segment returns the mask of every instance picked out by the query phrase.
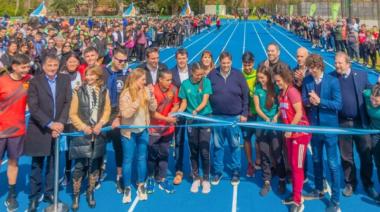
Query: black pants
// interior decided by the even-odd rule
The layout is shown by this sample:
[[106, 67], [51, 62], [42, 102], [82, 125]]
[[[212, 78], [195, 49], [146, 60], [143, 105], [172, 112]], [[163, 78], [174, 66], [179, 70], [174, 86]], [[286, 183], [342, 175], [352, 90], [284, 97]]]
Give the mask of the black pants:
[[45, 163], [46, 163], [45, 174], [45, 186], [44, 184], [45, 191], [45, 195], [52, 195], [54, 190], [54, 164], [55, 159], [53, 153], [52, 155], [44, 157], [32, 157], [31, 171], [30, 176], [30, 185], [31, 191], [30, 189], [29, 199], [32, 200], [38, 198], [42, 195], [42, 189], [43, 169]]
[[[164, 136], [150, 135], [149, 137], [148, 154], [148, 177], [152, 177], [156, 176], [159, 180], [165, 179], [167, 174], [168, 166], [169, 153], [170, 141], [172, 140], [173, 136], [171, 133], [170, 135]], [[157, 169], [158, 173], [155, 173]]]
[[116, 167], [119, 168], [123, 167], [122, 166], [123, 156], [121, 140], [121, 136], [120, 129], [113, 129], [107, 133], [107, 137], [112, 140], [112, 143], [115, 154]]
[[100, 164], [102, 164], [103, 158], [104, 157], [99, 157], [101, 158], [92, 159], [84, 158], [75, 159], [75, 162], [73, 174], [73, 179], [76, 180], [77, 180], [84, 177], [87, 169], [86, 167], [88, 167], [89, 174], [95, 174], [100, 171], [99, 170]]
[[373, 149], [372, 154], [374, 158], [375, 163], [377, 170], [377, 175], [379, 184], [380, 182], [380, 134], [374, 134], [376, 135], [372, 135], [372, 141]]
[[145, 55], [144, 56], [145, 45], [143, 44], [137, 44], [136, 46], [137, 56], [136, 56], [139, 62], [140, 61], [144, 61], [144, 57]]
[[281, 142], [280, 140], [282, 135], [278, 132], [269, 130], [257, 130], [256, 134], [257, 138], [256, 139], [256, 143], [257, 141], [259, 146], [261, 157], [261, 164], [263, 171], [263, 181], [269, 181], [272, 179], [271, 166], [271, 160], [272, 156], [276, 166], [276, 173], [280, 179], [284, 179], [286, 177], [284, 161]]
[[[354, 162], [353, 141], [354, 141], [360, 160], [360, 174], [362, 181], [364, 187], [367, 188], [373, 186], [372, 177], [373, 170], [372, 151], [372, 143], [370, 135], [339, 135], [339, 147], [341, 155], [341, 160], [344, 173], [344, 179], [346, 184], [350, 184], [351, 186], [356, 187], [357, 183], [356, 171], [356, 167]], [[360, 121], [340, 120], [340, 126], [347, 128], [356, 128], [361, 127]]]
[[[175, 170], [183, 172], [183, 161], [184, 149], [184, 145], [186, 133], [186, 128], [182, 127], [179, 127], [175, 129], [175, 151], [176, 161]], [[180, 125], [184, 125], [186, 124], [186, 120], [184, 119], [178, 119], [177, 124]]]
[[192, 172], [193, 179], [199, 179], [199, 156], [201, 159], [203, 175], [203, 180], [209, 181], [210, 171], [210, 147], [211, 129], [209, 128], [204, 127], [190, 128], [189, 126], [188, 130], [189, 140], [189, 144], [191, 156], [190, 156]]

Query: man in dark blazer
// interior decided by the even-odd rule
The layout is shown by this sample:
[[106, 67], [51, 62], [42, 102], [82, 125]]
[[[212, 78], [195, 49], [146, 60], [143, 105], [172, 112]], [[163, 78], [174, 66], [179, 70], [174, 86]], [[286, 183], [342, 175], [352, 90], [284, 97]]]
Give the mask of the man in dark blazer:
[[146, 51], [146, 62], [140, 65], [139, 68], [143, 68], [146, 72], [146, 84], [149, 85], [149, 84], [154, 85], [157, 83], [158, 77], [158, 72], [165, 69], [166, 70], [168, 70], [168, 67], [164, 64], [159, 62], [159, 49], [155, 47], [151, 47], [153, 48], [148, 48]]
[[[322, 126], [339, 127], [338, 116], [338, 112], [342, 107], [342, 100], [340, 87], [337, 78], [324, 73], [324, 65], [322, 57], [316, 54], [312, 54], [306, 58], [306, 64], [310, 74], [303, 79], [302, 86], [302, 100], [310, 123], [314, 126]], [[338, 147], [338, 135], [313, 134], [311, 144], [313, 155], [312, 155], [315, 180], [315, 190], [308, 194], [304, 195], [304, 199], [307, 200], [321, 199], [324, 197], [323, 176], [323, 150], [325, 147], [327, 158], [327, 162], [332, 181], [332, 184], [331, 188], [332, 192], [330, 203], [328, 206], [328, 211], [339, 211], [340, 193], [340, 179]]]
[[[29, 196], [30, 203], [28, 209], [29, 212], [37, 211], [38, 201], [44, 193], [44, 201], [52, 204], [54, 198], [53, 194], [54, 184], [54, 146], [57, 142], [56, 139], [63, 130], [64, 125], [67, 121], [71, 99], [71, 92], [70, 79], [68, 75], [63, 75], [58, 73], [59, 61], [58, 57], [54, 55], [47, 55], [42, 66], [44, 73], [35, 77], [30, 81], [30, 85], [28, 93], [28, 100], [29, 110], [31, 115], [27, 131], [24, 152], [27, 155], [32, 157], [32, 161], [30, 177], [30, 184], [31, 188]], [[42, 173], [45, 159], [46, 159], [46, 172], [44, 178]], [[45, 178], [45, 192], [42, 191], [42, 179]]]
[[[338, 52], [335, 59], [336, 72], [332, 73], [338, 78], [341, 87], [342, 95], [342, 109], [339, 114], [339, 122], [341, 127], [350, 128], [366, 128], [370, 125], [363, 94], [363, 91], [372, 87], [368, 80], [367, 72], [352, 70], [351, 68], [350, 59], [347, 54], [343, 52]], [[373, 186], [372, 175], [373, 171], [372, 150], [372, 143], [370, 135], [341, 135], [339, 138], [339, 145], [341, 156], [342, 165], [344, 173], [345, 187], [343, 191], [343, 196], [351, 196], [355, 190], [357, 185], [356, 169], [354, 161], [353, 150], [353, 141], [355, 141], [355, 145], [359, 155], [360, 161], [360, 174], [364, 190], [370, 198], [376, 199], [378, 195]]]
[[[172, 74], [173, 78], [172, 83], [179, 89], [183, 81], [187, 79], [191, 76], [191, 69], [188, 63], [188, 53], [186, 49], [181, 48], [176, 51], [176, 62], [177, 60], [176, 66], [171, 69]], [[176, 185], [180, 184], [182, 180], [183, 174], [183, 164], [184, 148], [184, 144], [186, 129], [184, 128], [175, 128], [175, 149], [176, 163], [175, 167], [176, 171], [176, 175], [173, 182]], [[186, 123], [186, 119], [177, 118], [177, 124], [182, 125]]]

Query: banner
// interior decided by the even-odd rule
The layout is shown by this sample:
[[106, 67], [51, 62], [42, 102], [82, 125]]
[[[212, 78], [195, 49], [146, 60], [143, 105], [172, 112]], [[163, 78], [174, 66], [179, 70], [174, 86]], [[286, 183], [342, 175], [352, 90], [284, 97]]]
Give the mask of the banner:
[[189, 3], [187, 0], [186, 4], [182, 10], [180, 15], [183, 16], [190, 16], [192, 15], [192, 11]]
[[137, 11], [135, 7], [133, 1], [129, 6], [124, 12], [122, 16], [125, 17], [131, 17], [131, 16], [133, 17], [137, 15]]
[[294, 5], [289, 5], [289, 16], [293, 16], [294, 9]]
[[335, 20], [336, 20], [339, 14], [341, 5], [340, 3], [333, 3], [331, 9], [332, 19]]
[[217, 0], [216, 3], [216, 15], [219, 15], [220, 9], [219, 1]]
[[310, 17], [313, 17], [315, 14], [317, 10], [317, 5], [318, 4], [314, 3], [312, 5], [311, 3], [309, 14]]
[[45, 17], [47, 14], [47, 9], [45, 5], [45, 2], [44, 1], [29, 15], [32, 17]]

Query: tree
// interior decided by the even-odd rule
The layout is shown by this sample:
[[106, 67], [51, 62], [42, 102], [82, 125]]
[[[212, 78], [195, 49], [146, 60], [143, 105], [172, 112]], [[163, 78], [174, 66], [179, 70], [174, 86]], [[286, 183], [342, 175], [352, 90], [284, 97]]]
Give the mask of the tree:
[[50, 8], [54, 10], [57, 14], [57, 15], [61, 15], [69, 13], [75, 9], [78, 2], [78, 0], [61, 0], [57, 1], [53, 1], [50, 5]]

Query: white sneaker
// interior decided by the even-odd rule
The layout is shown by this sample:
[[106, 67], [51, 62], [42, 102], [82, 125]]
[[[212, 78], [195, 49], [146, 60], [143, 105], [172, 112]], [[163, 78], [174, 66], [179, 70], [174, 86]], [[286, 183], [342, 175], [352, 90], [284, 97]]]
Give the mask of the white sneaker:
[[147, 192], [145, 186], [145, 184], [141, 184], [143, 185], [139, 185], [137, 191], [138, 196], [139, 200], [147, 200], [148, 198]]
[[129, 187], [125, 188], [123, 192], [123, 196], [122, 203], [125, 204], [130, 203], [131, 201], [131, 189], [132, 188]]
[[200, 184], [200, 180], [199, 179], [194, 181], [193, 182], [191, 188], [191, 192], [193, 193], [197, 193], [199, 190]]
[[211, 189], [211, 185], [209, 181], [203, 181], [202, 184], [202, 193], [205, 194], [206, 194], [210, 193]]

